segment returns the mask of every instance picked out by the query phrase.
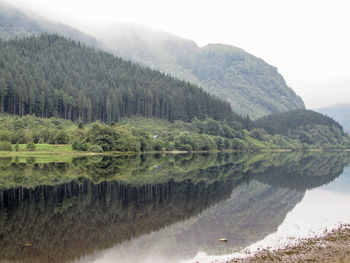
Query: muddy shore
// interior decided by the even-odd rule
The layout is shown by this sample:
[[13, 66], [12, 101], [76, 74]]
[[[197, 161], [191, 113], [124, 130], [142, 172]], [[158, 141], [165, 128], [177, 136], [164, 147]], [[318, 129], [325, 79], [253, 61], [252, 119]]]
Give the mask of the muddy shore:
[[248, 256], [247, 258], [241, 258], [233, 259], [226, 262], [235, 263], [250, 263], [273, 262], [284, 262], [288, 263], [303, 262], [341, 263], [350, 262], [350, 225], [346, 225], [340, 227], [340, 228], [327, 233], [323, 236], [300, 240], [297, 245], [290, 246], [277, 250], [272, 250], [265, 249], [252, 256]]

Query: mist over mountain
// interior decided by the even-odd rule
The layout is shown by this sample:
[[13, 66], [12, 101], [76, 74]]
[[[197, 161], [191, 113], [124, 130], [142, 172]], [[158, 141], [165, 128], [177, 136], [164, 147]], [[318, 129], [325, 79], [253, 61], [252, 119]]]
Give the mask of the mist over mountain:
[[113, 51], [117, 55], [170, 74], [201, 86], [208, 92], [229, 101], [235, 112], [242, 114], [249, 114], [253, 119], [271, 113], [281, 112], [305, 107], [302, 100], [286, 83], [283, 77], [278, 73], [277, 69], [264, 61], [246, 52], [242, 49], [228, 45], [218, 44], [210, 44], [204, 47], [200, 47], [193, 41], [181, 38], [166, 32], [159, 31], [133, 24], [120, 24], [94, 32], [94, 35]]
[[94, 48], [114, 53], [121, 57], [161, 71], [200, 86], [210, 93], [228, 101], [235, 112], [244, 115], [248, 114], [251, 118], [257, 118], [272, 113], [281, 112], [305, 107], [301, 98], [297, 96], [293, 90], [287, 86], [285, 81], [276, 68], [239, 48], [227, 45], [217, 44], [210, 44], [204, 47], [199, 47], [194, 41], [181, 38], [175, 35], [133, 24], [120, 24], [93, 31], [95, 38], [67, 25], [52, 22], [31, 13], [24, 13], [16, 8], [4, 3], [0, 3], [0, 38], [8, 39], [33, 35], [37, 36], [43, 33], [54, 33], [78, 41]]
[[340, 123], [343, 127], [345, 131], [350, 133], [350, 104], [337, 104], [339, 105], [335, 105], [318, 109], [316, 111], [329, 116], [333, 118]]
[[44, 33], [54, 33], [73, 40], [78, 41], [92, 47], [99, 49], [104, 49], [103, 45], [93, 37], [67, 25], [62, 24], [53, 22], [34, 14], [25, 14], [19, 9], [15, 7], [4, 2], [0, 2], [0, 38], [8, 40], [17, 37], [19, 38], [24, 37], [33, 36], [38, 36]]

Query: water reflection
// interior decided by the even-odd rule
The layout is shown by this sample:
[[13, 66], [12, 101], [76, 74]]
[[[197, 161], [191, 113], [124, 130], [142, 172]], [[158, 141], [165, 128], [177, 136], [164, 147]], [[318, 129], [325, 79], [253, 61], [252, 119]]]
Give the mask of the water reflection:
[[[67, 262], [78, 260], [85, 262], [112, 262], [116, 257], [121, 262], [165, 262], [175, 262], [192, 257], [199, 251], [210, 253], [226, 253], [228, 249], [232, 249], [244, 247], [263, 238], [277, 229], [287, 214], [304, 196], [305, 190], [319, 186], [329, 182], [340, 175], [350, 159], [346, 154], [299, 155], [293, 154], [257, 155], [206, 154], [202, 155], [169, 155], [118, 157], [79, 158], [67, 163], [55, 163], [39, 164], [31, 159], [31, 163], [12, 160], [0, 160], [0, 214], [0, 260], [15, 262]], [[216, 241], [221, 237], [229, 238], [230, 242], [226, 248]], [[31, 188], [23, 188], [24, 184]]]

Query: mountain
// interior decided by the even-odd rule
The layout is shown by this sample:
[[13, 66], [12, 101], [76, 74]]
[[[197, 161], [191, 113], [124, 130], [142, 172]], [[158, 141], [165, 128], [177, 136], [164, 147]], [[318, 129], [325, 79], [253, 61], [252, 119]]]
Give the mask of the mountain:
[[230, 103], [235, 112], [255, 118], [271, 113], [282, 112], [294, 109], [305, 108], [303, 101], [286, 83], [275, 67], [237, 47], [220, 44], [210, 44], [204, 47], [198, 47], [195, 42], [164, 32], [135, 25], [121, 25], [99, 31], [94, 35], [103, 42], [111, 51], [120, 56], [172, 75], [199, 85], [208, 92], [226, 100]]
[[305, 107], [303, 102], [286, 83], [275, 67], [269, 65], [261, 59], [257, 58], [241, 49], [232, 46], [219, 44], [211, 44], [202, 48], [198, 47], [196, 43], [168, 33], [133, 25], [119, 25], [115, 27], [102, 29], [95, 34], [98, 40], [78, 30], [62, 24], [56, 23], [31, 15], [26, 15], [18, 9], [4, 3], [0, 3], [0, 38], [8, 39], [33, 35], [37, 36], [43, 33], [54, 33], [80, 42], [100, 50], [106, 50], [124, 58], [161, 71], [200, 86], [210, 93], [228, 101], [236, 113], [244, 115], [248, 114], [252, 118], [257, 118], [270, 113], [281, 112]]
[[335, 105], [318, 109], [316, 109], [316, 111], [329, 116], [333, 118], [341, 124], [346, 132], [350, 133], [350, 104], [338, 104], [340, 105]]
[[32, 15], [27, 15], [18, 9], [4, 2], [0, 2], [0, 38], [8, 40], [9, 39], [25, 37], [32, 36], [38, 36], [44, 33], [52, 33], [60, 35], [70, 39], [75, 40], [98, 49], [102, 49], [103, 45], [94, 38], [74, 28], [59, 23], [55, 23], [45, 19]]
[[190, 121], [194, 118], [203, 119], [208, 117], [217, 120], [231, 121], [242, 118], [233, 113], [229, 104], [209, 94], [198, 87], [171, 77], [159, 72], [129, 62], [105, 52], [93, 50], [94, 49], [56, 35], [44, 35], [33, 37], [4, 41], [0, 41], [0, 111], [21, 116], [28, 114], [44, 117], [49, 117], [53, 116], [71, 120], [81, 119], [85, 122], [99, 120], [109, 123], [116, 122], [123, 117], [129, 117], [134, 115], [166, 119], [170, 121], [179, 120]]

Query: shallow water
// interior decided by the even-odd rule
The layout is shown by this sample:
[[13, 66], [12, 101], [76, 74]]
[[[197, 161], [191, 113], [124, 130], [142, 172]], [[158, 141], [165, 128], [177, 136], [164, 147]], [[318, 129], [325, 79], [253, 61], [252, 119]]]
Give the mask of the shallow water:
[[[350, 162], [350, 155], [345, 153], [284, 154], [263, 155], [219, 154], [177, 155], [149, 155], [126, 157], [77, 158], [65, 163], [38, 163], [34, 160], [19, 162], [11, 159], [0, 160], [0, 258], [2, 262], [207, 262], [230, 258], [240, 251], [248, 248], [252, 251], [262, 247], [277, 247], [299, 238], [313, 236], [342, 223], [350, 223], [350, 168], [344, 169]], [[226, 238], [228, 242], [220, 243], [219, 238]]]
[[209, 255], [204, 252], [199, 252], [194, 258], [182, 262], [202, 262], [224, 261], [236, 257], [243, 257], [247, 255], [247, 252], [253, 253], [262, 249], [267, 248], [277, 249], [297, 243], [298, 240], [317, 236], [321, 236], [327, 231], [338, 228], [342, 224], [350, 224], [350, 208], [348, 204], [350, 203], [350, 168], [346, 168], [340, 176], [328, 184], [306, 191], [305, 195], [301, 201], [288, 213], [285, 218], [276, 231], [268, 235], [264, 238], [246, 247], [243, 252], [229, 253], [225, 255]]

